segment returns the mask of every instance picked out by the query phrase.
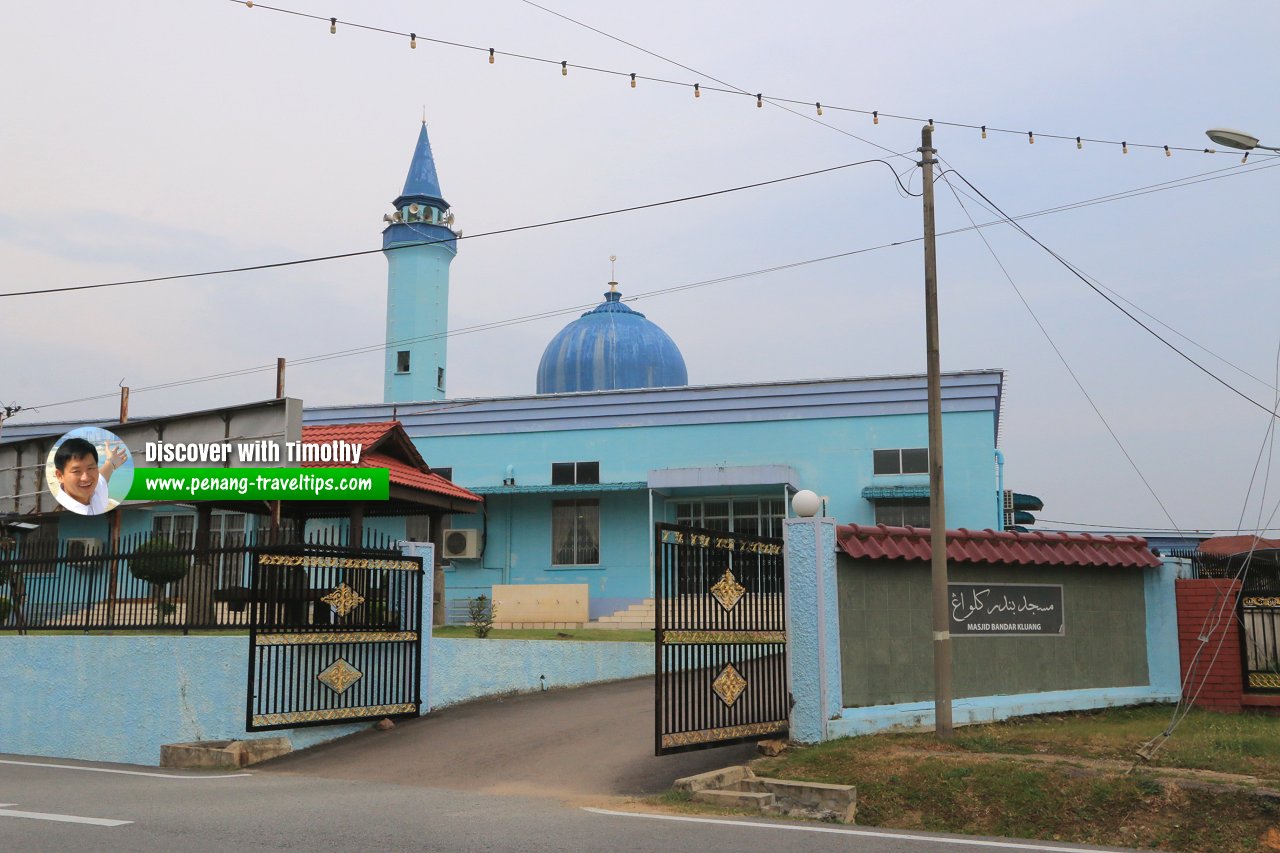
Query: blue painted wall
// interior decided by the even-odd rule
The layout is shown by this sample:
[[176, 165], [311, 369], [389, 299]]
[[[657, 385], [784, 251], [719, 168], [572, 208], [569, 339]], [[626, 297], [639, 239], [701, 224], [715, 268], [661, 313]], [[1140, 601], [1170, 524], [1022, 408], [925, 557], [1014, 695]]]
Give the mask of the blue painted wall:
[[[388, 272], [386, 339], [387, 343], [384, 377], [384, 402], [401, 402], [444, 399], [444, 385], [438, 382], [438, 370], [447, 370], [447, 328], [449, 285], [449, 265], [456, 253], [455, 244], [451, 241], [418, 245], [386, 252]], [[442, 226], [415, 226], [422, 234], [415, 232], [395, 235], [409, 241], [428, 239], [445, 240], [453, 235]], [[397, 372], [397, 351], [406, 350], [410, 352], [410, 370], [404, 373]], [[408, 231], [409, 225], [394, 225], [387, 230]], [[391, 241], [389, 232], [387, 245], [407, 245]]]
[[[288, 736], [297, 750], [357, 731], [368, 725], [359, 723], [247, 734], [243, 728], [247, 671], [247, 638], [243, 636], [0, 636], [0, 675], [6, 687], [0, 694], [0, 752], [157, 766], [161, 744], [193, 741]], [[431, 708], [485, 696], [541, 690], [543, 674], [547, 688], [642, 676], [653, 672], [652, 644], [434, 639], [430, 640], [430, 680], [424, 685]]]
[[[430, 465], [453, 468], [453, 480], [469, 487], [499, 487], [511, 467], [518, 487], [549, 486], [552, 462], [599, 460], [602, 483], [646, 483], [651, 470], [692, 467], [785, 465], [795, 470], [797, 485], [829, 498], [827, 513], [843, 523], [874, 523], [874, 506], [860, 494], [867, 485], [927, 485], [928, 475], [873, 476], [872, 453], [874, 449], [927, 446], [927, 421], [922, 415], [879, 416], [723, 424], [700, 424], [426, 437], [415, 442]], [[570, 492], [486, 494], [486, 516], [453, 517], [454, 528], [486, 528], [484, 559], [456, 561], [446, 580], [446, 597], [452, 599], [487, 594], [494, 583], [588, 583], [594, 618], [651, 595], [649, 489], [638, 485], [627, 491], [594, 491], [585, 485]], [[944, 456], [947, 472], [948, 527], [998, 528], [992, 412], [952, 412], [944, 418]], [[553, 500], [572, 497], [599, 498], [601, 510], [601, 564], [597, 567], [552, 567], [551, 562], [551, 509]], [[676, 502], [715, 493], [782, 499], [783, 485], [773, 483], [654, 496], [654, 521], [673, 521]]]

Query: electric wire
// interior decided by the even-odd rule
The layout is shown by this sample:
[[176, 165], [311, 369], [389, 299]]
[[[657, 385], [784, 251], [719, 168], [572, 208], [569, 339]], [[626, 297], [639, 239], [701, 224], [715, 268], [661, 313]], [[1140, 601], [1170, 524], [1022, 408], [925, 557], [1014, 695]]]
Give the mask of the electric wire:
[[[1169, 154], [1174, 151], [1208, 154], [1220, 154], [1217, 149], [1201, 146], [1182, 146], [1109, 139], [1073, 134], [1034, 132], [978, 123], [941, 120], [879, 110], [831, 104], [815, 99], [803, 99], [748, 92], [721, 82], [722, 88], [579, 64], [562, 59], [553, 59], [438, 38], [293, 10], [246, 0], [229, 0], [251, 9], [261, 9], [329, 24], [333, 33], [339, 25], [365, 31], [481, 53], [491, 58], [504, 57], [560, 67], [564, 75], [572, 69], [694, 90], [750, 98], [779, 105], [811, 106], [870, 117], [878, 124], [881, 118], [935, 125], [1030, 138], [1050, 139], [1074, 142], [1079, 146], [1085, 143], [1120, 147], [1126, 154], [1129, 147], [1153, 150]], [[658, 58], [697, 73], [686, 66], [544, 7], [537, 7]], [[881, 146], [835, 127], [823, 124], [872, 145]]]
[[[1172, 526], [1181, 534], [1181, 530], [1169, 510], [1109, 422], [1038, 316], [981, 229], [974, 229], [1020, 301], [1104, 427]], [[944, 181], [971, 224], [976, 224], [962, 198], [952, 185], [948, 175], [944, 172]]]
[[300, 259], [221, 269], [101, 283], [0, 293], [0, 298], [105, 288], [264, 270], [357, 257], [434, 244], [502, 235], [556, 226], [698, 200], [778, 184], [878, 162], [888, 168], [901, 188], [901, 180], [891, 164], [882, 159], [868, 159], [809, 171], [780, 178], [772, 179], [691, 195], [642, 204], [471, 234], [453, 236], [398, 246], [354, 251]]
[[[714, 278], [636, 293], [622, 300], [628, 302], [801, 267], [919, 242], [924, 238], [918, 236], [847, 251]], [[1168, 181], [1111, 194], [1097, 198], [1018, 215], [1013, 219], [1026, 219], [1096, 203], [1103, 203], [1177, 188], [1275, 167], [1278, 163], [1251, 167], [1234, 166], [1186, 177], [1184, 184]], [[582, 304], [450, 330], [445, 336], [468, 334], [571, 313], [595, 307], [590, 304]], [[440, 335], [427, 335], [390, 341], [310, 356], [289, 362], [295, 366], [383, 349], [394, 346], [436, 339]], [[134, 394], [275, 370], [275, 364], [264, 364], [214, 374], [131, 389]], [[117, 391], [26, 407], [27, 411], [114, 398]], [[939, 232], [939, 237], [964, 233], [976, 229], [972, 225]], [[1006, 218], [1002, 217], [976, 226], [982, 228], [1006, 223]], [[171, 278], [195, 277], [188, 275]], [[306, 261], [323, 260], [313, 258]]]
[[1225, 380], [1162, 336], [1113, 298], [1076, 267], [1025, 229], [1021, 224], [1009, 218], [1006, 213], [961, 173], [953, 169], [947, 169], [941, 177], [950, 174], [954, 174], [996, 211], [1005, 220], [1032, 242], [1038, 246], [1092, 290], [1149, 334], [1206, 375], [1242, 399], [1256, 407], [1275, 416], [1272, 409], [1254, 399]]

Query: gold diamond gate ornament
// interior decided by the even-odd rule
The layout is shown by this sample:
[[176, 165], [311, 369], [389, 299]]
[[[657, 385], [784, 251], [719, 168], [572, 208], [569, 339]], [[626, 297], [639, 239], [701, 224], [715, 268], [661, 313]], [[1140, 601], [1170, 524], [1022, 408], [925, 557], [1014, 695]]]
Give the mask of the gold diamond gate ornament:
[[747, 682], [732, 664], [727, 664], [712, 684], [712, 688], [720, 699], [728, 706], [732, 707], [747, 686]]
[[343, 659], [339, 658], [317, 676], [316, 678], [338, 694], [345, 692], [350, 686], [363, 677], [363, 673], [353, 667]]
[[349, 612], [364, 602], [364, 598], [344, 583], [340, 583], [333, 591], [321, 598], [323, 602], [329, 604], [333, 611], [340, 617], [344, 617]]
[[737, 581], [730, 569], [726, 569], [724, 574], [717, 583], [711, 587], [711, 593], [726, 611], [731, 611], [741, 599], [746, 591], [745, 587]]

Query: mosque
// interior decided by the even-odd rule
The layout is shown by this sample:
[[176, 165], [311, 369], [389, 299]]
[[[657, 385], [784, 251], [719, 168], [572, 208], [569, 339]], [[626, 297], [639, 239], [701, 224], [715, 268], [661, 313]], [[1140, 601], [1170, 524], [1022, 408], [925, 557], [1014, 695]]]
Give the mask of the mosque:
[[[386, 348], [382, 404], [305, 408], [304, 424], [314, 426], [399, 421], [431, 469], [485, 499], [483, 513], [453, 516], [445, 540], [445, 599], [455, 602], [490, 592], [495, 584], [585, 584], [593, 620], [652, 596], [653, 524], [664, 521], [778, 537], [794, 491], [809, 488], [824, 498], [826, 513], [845, 523], [928, 526], [929, 498], [925, 375], [854, 377], [720, 385], [692, 384], [678, 344], [652, 319], [626, 305], [616, 282], [610, 282], [601, 303], [557, 332], [540, 357], [533, 393], [514, 397], [476, 398], [448, 395], [447, 333], [450, 265], [458, 250], [450, 205], [444, 200], [425, 123], [417, 140], [404, 186], [384, 220], [383, 245], [388, 264]], [[946, 373], [942, 380], [947, 515], [949, 528], [1004, 529], [1003, 457], [997, 450], [1004, 371], [988, 369]], [[368, 520], [396, 536], [420, 537], [413, 520], [388, 518]]]

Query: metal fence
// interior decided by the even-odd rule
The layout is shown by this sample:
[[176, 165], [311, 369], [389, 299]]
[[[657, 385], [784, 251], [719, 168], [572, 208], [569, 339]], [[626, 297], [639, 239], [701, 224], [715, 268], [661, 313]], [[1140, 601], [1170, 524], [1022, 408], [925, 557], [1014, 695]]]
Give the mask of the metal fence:
[[[177, 542], [151, 532], [121, 536], [118, 542], [91, 549], [74, 540], [25, 543], [0, 552], [0, 632], [136, 630], [181, 630], [249, 627], [252, 612], [251, 569], [254, 548], [301, 544], [350, 551], [346, 530], [326, 528], [302, 538], [290, 531], [247, 533], [216, 542], [204, 550], [190, 544], [185, 536]], [[359, 549], [372, 555], [399, 556], [396, 539], [376, 531], [366, 530]]]

